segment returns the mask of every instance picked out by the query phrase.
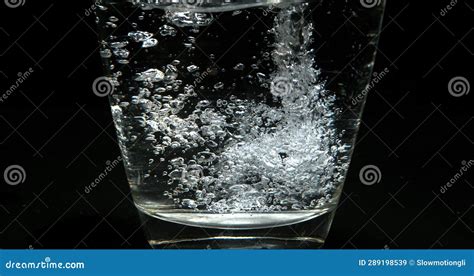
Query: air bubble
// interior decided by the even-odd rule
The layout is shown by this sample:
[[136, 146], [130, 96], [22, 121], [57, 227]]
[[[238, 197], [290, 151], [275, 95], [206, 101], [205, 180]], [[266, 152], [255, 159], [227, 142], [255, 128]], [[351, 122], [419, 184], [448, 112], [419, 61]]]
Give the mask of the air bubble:
[[214, 87], [216, 89], [223, 89], [224, 87], [224, 83], [223, 82], [219, 82], [215, 84]]
[[151, 39], [148, 39], [144, 41], [143, 40], [142, 48], [148, 48], [156, 46], [158, 44], [158, 40], [154, 38], [149, 38]]
[[242, 63], [237, 64], [236, 67], [235, 65], [233, 69], [237, 71], [243, 71], [245, 69], [245, 65]]
[[191, 65], [187, 67], [188, 72], [192, 73], [198, 71], [199, 69], [199, 67], [195, 65]]
[[161, 36], [176, 36], [177, 32], [177, 30], [173, 27], [168, 25], [164, 25], [160, 27], [159, 30]]

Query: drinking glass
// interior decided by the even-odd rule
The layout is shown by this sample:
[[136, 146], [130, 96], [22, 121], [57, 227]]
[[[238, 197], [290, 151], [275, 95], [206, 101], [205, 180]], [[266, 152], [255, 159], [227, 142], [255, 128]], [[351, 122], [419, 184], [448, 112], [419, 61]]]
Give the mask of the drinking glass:
[[155, 248], [320, 248], [325, 241], [342, 191], [371, 78], [385, 2], [381, 0], [344, 1], [340, 0], [103, 0], [95, 3], [102, 56], [106, 74], [96, 82], [97, 90], [108, 94], [128, 179], [135, 204], [139, 211], [150, 245]]

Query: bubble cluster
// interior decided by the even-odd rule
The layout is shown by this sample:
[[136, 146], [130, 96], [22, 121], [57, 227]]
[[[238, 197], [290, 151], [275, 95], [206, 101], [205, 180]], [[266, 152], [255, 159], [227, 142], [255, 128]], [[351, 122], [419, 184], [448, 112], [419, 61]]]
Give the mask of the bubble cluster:
[[167, 20], [172, 24], [178, 27], [196, 27], [207, 26], [211, 24], [214, 20], [214, 16], [210, 13], [191, 12], [187, 11], [184, 12], [180, 11], [167, 11], [166, 16]]
[[[133, 73], [132, 79], [137, 87], [136, 93], [127, 100], [120, 98], [113, 108], [114, 118], [119, 128], [119, 137], [122, 144], [127, 143], [151, 153], [144, 158], [147, 170], [139, 177], [139, 182], [152, 183], [164, 191], [163, 196], [178, 209], [200, 210], [215, 213], [244, 212], [270, 212], [319, 208], [330, 202], [348, 166], [338, 162], [338, 154], [346, 150], [340, 140], [335, 125], [335, 96], [325, 89], [325, 85], [316, 67], [313, 46], [313, 25], [304, 18], [305, 4], [288, 7], [274, 12], [274, 24], [269, 33], [273, 40], [269, 46], [272, 50], [262, 53], [261, 60], [247, 63], [236, 62], [231, 64], [228, 71], [243, 75], [247, 67], [252, 70], [253, 80], [266, 91], [265, 100], [259, 100], [242, 96], [256, 91], [234, 91], [235, 83], [229, 83], [216, 78], [207, 86], [200, 84], [212, 74], [227, 74], [223, 68], [206, 69], [199, 61], [171, 59], [161, 64], [145, 67]], [[212, 24], [214, 18], [212, 14], [191, 12], [166, 11], [163, 17], [165, 23], [157, 27], [160, 42], [179, 36], [177, 28], [186, 27], [193, 29]], [[115, 57], [125, 61], [130, 55], [126, 47], [130, 43], [141, 43], [143, 48], [152, 47], [159, 43], [152, 32], [134, 31], [128, 34], [128, 41], [111, 41], [101, 53], [104, 58]], [[183, 47], [193, 49], [197, 38], [188, 35], [179, 39]], [[139, 111], [140, 115], [125, 119], [133, 121], [133, 127], [124, 127], [125, 115], [129, 110]], [[215, 93], [211, 100], [201, 96], [199, 90]], [[144, 135], [143, 139], [131, 132], [130, 128], [139, 128]], [[131, 146], [122, 146], [125, 152], [130, 151]], [[270, 72], [263, 70], [271, 65], [274, 69]]]

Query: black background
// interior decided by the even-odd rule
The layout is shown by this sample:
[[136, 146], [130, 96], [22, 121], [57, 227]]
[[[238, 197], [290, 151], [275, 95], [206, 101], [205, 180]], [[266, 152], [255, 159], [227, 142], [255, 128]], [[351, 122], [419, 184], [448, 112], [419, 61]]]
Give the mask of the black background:
[[[375, 72], [388, 68], [390, 72], [370, 93], [359, 138], [339, 208], [325, 248], [473, 248], [472, 174], [473, 168], [444, 193], [439, 190], [462, 168], [462, 161], [474, 160], [473, 141], [473, 92], [458, 98], [449, 94], [448, 83], [453, 77], [462, 76], [473, 82], [473, 4], [460, 0], [444, 17], [441, 12], [451, 1], [424, 1], [388, 0]], [[31, 67], [35, 72], [0, 105], [0, 169], [2, 173], [9, 165], [21, 165], [26, 171], [26, 182], [16, 186], [9, 186], [0, 178], [0, 248], [148, 248], [136, 211], [132, 204], [123, 168], [118, 168], [91, 193], [85, 194], [83, 189], [103, 171], [106, 161], [116, 159], [119, 155], [107, 100], [93, 95], [91, 86], [94, 79], [102, 75], [93, 15], [88, 15], [89, 1], [26, 1], [24, 6], [12, 10], [0, 2], [0, 90], [2, 94], [16, 81], [18, 72], [25, 72]], [[381, 183], [366, 187], [359, 181], [359, 172], [365, 165], [376, 165], [382, 172]]]

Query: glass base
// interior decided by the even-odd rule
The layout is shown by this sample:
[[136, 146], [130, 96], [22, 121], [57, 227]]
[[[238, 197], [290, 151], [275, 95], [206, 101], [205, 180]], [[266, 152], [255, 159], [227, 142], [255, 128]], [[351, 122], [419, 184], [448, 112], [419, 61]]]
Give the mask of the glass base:
[[149, 215], [141, 211], [139, 212], [147, 233], [147, 237], [150, 245], [156, 249], [317, 249], [322, 247], [328, 234], [335, 213], [334, 209], [311, 219], [289, 225], [275, 227], [252, 229], [222, 229], [191, 226], [167, 221]]

